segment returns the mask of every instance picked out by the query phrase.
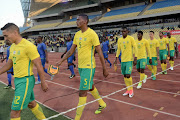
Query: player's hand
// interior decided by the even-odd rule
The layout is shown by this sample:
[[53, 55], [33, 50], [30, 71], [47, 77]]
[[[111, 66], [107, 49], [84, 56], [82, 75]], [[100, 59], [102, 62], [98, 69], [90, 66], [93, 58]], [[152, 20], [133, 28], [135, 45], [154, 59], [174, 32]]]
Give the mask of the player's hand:
[[49, 61], [50, 60], [46, 59], [46, 63], [49, 63]]
[[44, 81], [45, 82], [41, 82], [41, 87], [44, 92], [47, 92], [48, 90], [48, 86], [46, 82]]
[[64, 54], [63, 55], [62, 53], [61, 58], [63, 58]]
[[149, 63], [152, 64], [152, 59], [151, 60], [150, 58]]
[[114, 65], [118, 66], [117, 65], [117, 57], [114, 62]]
[[3, 60], [2, 58], [1, 63], [3, 63], [4, 59]]
[[62, 61], [60, 61], [56, 63], [55, 66], [60, 66], [62, 63]]
[[133, 63], [134, 67], [137, 63], [137, 57], [135, 57]]
[[159, 56], [157, 56], [157, 60], [159, 60]]
[[109, 74], [106, 68], [104, 69], [103, 70], [103, 76], [106, 78]]

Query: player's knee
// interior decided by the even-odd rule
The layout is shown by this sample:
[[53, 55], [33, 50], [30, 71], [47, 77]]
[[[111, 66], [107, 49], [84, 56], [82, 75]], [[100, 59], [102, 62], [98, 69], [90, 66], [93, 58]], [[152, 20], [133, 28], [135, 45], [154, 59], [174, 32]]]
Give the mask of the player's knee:
[[16, 118], [20, 117], [21, 110], [20, 112], [20, 110], [18, 111], [11, 110], [11, 118]]
[[126, 78], [130, 78], [130, 74], [128, 74], [127, 73]]
[[92, 89], [88, 90], [90, 91], [93, 91], [95, 86], [93, 85], [92, 84]]
[[80, 90], [79, 95], [81, 97], [86, 97], [87, 95], [87, 90]]
[[28, 108], [30, 108], [31, 109], [35, 107], [37, 103], [34, 101], [33, 101], [28, 104]]

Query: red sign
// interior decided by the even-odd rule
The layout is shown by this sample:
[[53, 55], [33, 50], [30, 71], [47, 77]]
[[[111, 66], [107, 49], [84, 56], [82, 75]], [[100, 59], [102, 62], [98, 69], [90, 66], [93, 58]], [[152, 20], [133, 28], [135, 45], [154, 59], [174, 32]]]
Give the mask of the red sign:
[[167, 33], [168, 32], [170, 32], [172, 36], [173, 35], [180, 35], [180, 30], [170, 30], [172, 31], [163, 31], [163, 32], [166, 37]]

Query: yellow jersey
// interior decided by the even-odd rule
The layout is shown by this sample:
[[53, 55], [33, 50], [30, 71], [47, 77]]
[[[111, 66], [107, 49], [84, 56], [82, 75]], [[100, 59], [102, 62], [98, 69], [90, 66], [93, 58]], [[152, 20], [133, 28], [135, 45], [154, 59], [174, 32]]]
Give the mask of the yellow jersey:
[[135, 57], [137, 57], [137, 48], [136, 43], [133, 37], [132, 37], [128, 35], [126, 38], [121, 37], [121, 38], [118, 39], [118, 46], [117, 50], [116, 57], [119, 57], [120, 51], [121, 53], [121, 60], [122, 62], [126, 62], [133, 61], [133, 47], [134, 49]]
[[163, 37], [162, 39], [160, 38], [158, 39], [159, 43], [159, 50], [166, 50], [167, 46], [168, 42], [169, 43], [167, 39]]
[[100, 45], [99, 38], [95, 31], [90, 28], [88, 28], [85, 32], [84, 31], [83, 34], [81, 30], [76, 33], [74, 37], [73, 44], [77, 45], [78, 55], [78, 67], [81, 68], [95, 68], [96, 66], [94, 55], [95, 46], [96, 46]]
[[174, 43], [178, 42], [177, 41], [175, 37], [168, 38], [167, 36], [167, 40], [169, 41], [169, 50], [175, 50]]
[[141, 41], [137, 40], [136, 41], [137, 48], [138, 52], [137, 57], [138, 61], [140, 59], [146, 59], [147, 57], [147, 51], [148, 53], [148, 57], [151, 59], [150, 47], [148, 41], [145, 39], [143, 37]]
[[33, 44], [27, 40], [23, 38], [20, 43], [19, 42], [16, 46], [16, 44], [12, 44], [10, 48], [10, 53], [9, 60], [10, 58], [13, 62], [13, 65], [14, 77], [19, 78], [26, 77], [24, 76], [29, 76], [33, 75], [33, 65], [32, 60], [36, 59], [36, 58], [40, 57], [40, 56], [37, 50], [37, 47]]
[[150, 51], [151, 57], [157, 57], [157, 47], [159, 47], [159, 41], [155, 39], [151, 40], [150, 39], [148, 40], [150, 47]]

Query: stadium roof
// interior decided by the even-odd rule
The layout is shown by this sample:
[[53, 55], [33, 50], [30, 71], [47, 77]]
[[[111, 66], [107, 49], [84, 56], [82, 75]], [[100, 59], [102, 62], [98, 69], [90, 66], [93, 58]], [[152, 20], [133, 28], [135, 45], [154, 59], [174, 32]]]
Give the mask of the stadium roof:
[[58, 3], [64, 1], [62, 0], [31, 0], [30, 10], [29, 15], [28, 17], [32, 17], [37, 15], [41, 13], [51, 7], [57, 4]]

